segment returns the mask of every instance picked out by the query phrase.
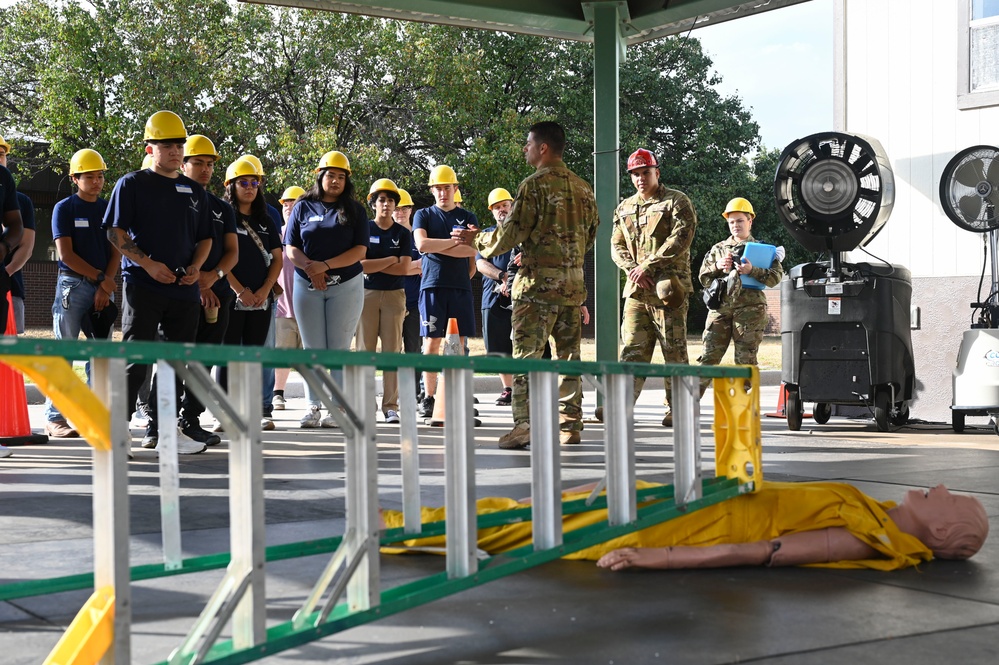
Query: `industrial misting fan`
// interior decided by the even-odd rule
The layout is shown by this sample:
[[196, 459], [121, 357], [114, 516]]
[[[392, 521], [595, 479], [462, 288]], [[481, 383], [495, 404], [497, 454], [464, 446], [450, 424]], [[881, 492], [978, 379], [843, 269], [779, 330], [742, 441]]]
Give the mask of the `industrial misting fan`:
[[793, 142], [780, 154], [774, 188], [778, 214], [785, 228], [807, 250], [820, 255], [817, 261], [794, 266], [781, 284], [782, 377], [786, 390], [785, 413], [790, 430], [800, 430], [806, 402], [815, 402], [813, 416], [818, 425], [827, 423], [834, 405], [864, 406], [872, 411], [878, 428], [883, 431], [906, 424], [915, 381], [910, 326], [911, 276], [906, 268], [899, 265], [845, 262], [845, 253], [868, 244], [886, 223], [894, 202], [894, 177], [884, 149], [876, 139], [840, 132], [821, 132]]
[[991, 259], [991, 287], [987, 298], [981, 299], [985, 266], [983, 262], [977, 302], [970, 303], [973, 309], [971, 329], [964, 332], [959, 350], [957, 366], [953, 374], [952, 424], [954, 432], [964, 431], [966, 415], [988, 415], [992, 417], [994, 430], [999, 434], [999, 303], [999, 266], [996, 262], [999, 226], [999, 148], [988, 146], [974, 146], [960, 152], [952, 158], [943, 171], [940, 182], [940, 200], [943, 210], [951, 221], [962, 229], [988, 235], [988, 253]]

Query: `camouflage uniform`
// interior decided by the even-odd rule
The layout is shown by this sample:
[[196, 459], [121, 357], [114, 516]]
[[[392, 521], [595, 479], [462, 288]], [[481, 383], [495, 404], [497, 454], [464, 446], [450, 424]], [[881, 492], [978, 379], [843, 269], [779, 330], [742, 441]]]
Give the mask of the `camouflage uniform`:
[[[509, 251], [519, 244], [522, 248], [522, 265], [514, 280], [512, 292], [513, 358], [541, 358], [549, 337], [553, 337], [556, 357], [562, 360], [580, 360], [581, 308], [587, 296], [583, 273], [584, 256], [593, 246], [599, 221], [594, 195], [590, 186], [572, 172], [560, 160], [550, 166], [540, 168], [520, 184], [510, 214], [504, 223], [492, 231], [481, 233], [475, 238], [475, 247], [483, 257], [488, 258]], [[582, 390], [580, 378], [562, 376], [559, 385], [561, 431], [582, 431]], [[527, 375], [517, 374], [514, 379], [512, 408], [515, 425], [530, 424]]]
[[[735, 344], [735, 364], [756, 365], [758, 352], [768, 320], [766, 298], [762, 290], [743, 288], [731, 300], [727, 294], [718, 310], [709, 310], [702, 339], [703, 350], [698, 362], [702, 365], [718, 365], [726, 351], [731, 339]], [[713, 279], [726, 276], [716, 266], [726, 255], [747, 242], [759, 242], [750, 235], [746, 241], [741, 241], [732, 236], [714, 245], [704, 258], [699, 273], [699, 280], [702, 286], [708, 286]], [[775, 259], [770, 267], [753, 266], [750, 276], [769, 287], [775, 287], [785, 275], [781, 263]], [[702, 379], [700, 389], [702, 396], [710, 383], [711, 379]]]
[[[698, 222], [691, 200], [683, 193], [660, 184], [658, 192], [646, 202], [639, 193], [624, 200], [613, 213], [612, 259], [626, 274], [640, 264], [654, 283], [675, 276], [688, 296], [693, 290], [690, 271], [690, 248]], [[677, 309], [665, 306], [653, 288], [643, 288], [628, 280], [624, 290], [625, 301], [621, 331], [622, 345], [620, 356], [622, 362], [651, 362], [657, 340], [667, 364], [688, 364], [686, 336], [687, 297]], [[644, 378], [635, 377], [634, 396], [637, 401], [644, 384]], [[671, 405], [671, 383], [666, 381], [666, 404]]]

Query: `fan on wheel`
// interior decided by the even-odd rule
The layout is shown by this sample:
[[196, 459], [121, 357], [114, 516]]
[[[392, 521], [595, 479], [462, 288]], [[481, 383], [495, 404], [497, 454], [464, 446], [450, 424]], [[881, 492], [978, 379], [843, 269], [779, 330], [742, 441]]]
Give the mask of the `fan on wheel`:
[[[992, 359], [999, 358], [999, 266], [997, 259], [999, 244], [999, 148], [982, 145], [967, 148], [956, 154], [945, 167], [941, 176], [939, 188], [941, 206], [949, 219], [961, 229], [988, 235], [988, 246], [991, 259], [992, 284], [988, 295], [983, 301], [981, 292], [971, 306], [979, 315], [973, 319], [970, 330], [964, 332], [959, 350], [957, 367], [952, 374], [952, 427], [958, 434], [964, 430], [966, 415], [988, 415], [992, 417], [994, 430], [999, 433], [999, 368]], [[983, 282], [985, 266], [983, 262], [982, 277]]]

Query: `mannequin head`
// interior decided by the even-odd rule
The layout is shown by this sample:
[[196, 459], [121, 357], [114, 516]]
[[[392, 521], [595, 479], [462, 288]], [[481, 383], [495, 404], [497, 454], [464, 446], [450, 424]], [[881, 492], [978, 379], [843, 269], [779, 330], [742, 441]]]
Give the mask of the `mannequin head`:
[[970, 496], [954, 494], [941, 484], [928, 490], [913, 490], [907, 493], [900, 507], [908, 512], [914, 523], [917, 537], [932, 550], [938, 559], [967, 559], [977, 553], [987, 538], [989, 527], [986, 511], [979, 500]]

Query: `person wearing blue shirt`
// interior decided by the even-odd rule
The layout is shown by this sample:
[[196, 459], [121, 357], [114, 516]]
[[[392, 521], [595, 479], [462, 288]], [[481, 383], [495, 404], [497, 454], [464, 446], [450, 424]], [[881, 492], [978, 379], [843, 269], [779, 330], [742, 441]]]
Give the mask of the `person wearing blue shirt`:
[[[406, 295], [406, 314], [403, 324], [403, 348], [405, 353], [421, 353], [420, 322], [418, 304], [420, 284], [422, 277], [422, 256], [413, 241], [411, 245], [411, 261], [406, 275], [404, 279], [404, 287]], [[400, 202], [393, 212], [393, 219], [412, 233], [412, 217], [415, 204], [410, 194], [405, 189], [399, 188]]]
[[[236, 212], [239, 261], [228, 276], [228, 284], [235, 295], [224, 340], [226, 345], [263, 346], [271, 329], [273, 301], [272, 290], [282, 269], [282, 248], [278, 231], [273, 227], [261, 187], [262, 176], [252, 161], [240, 158], [227, 168], [225, 184], [225, 197]], [[227, 367], [219, 367], [218, 382], [225, 389], [229, 388]]]
[[[395, 222], [392, 214], [401, 197], [397, 187], [391, 179], [384, 178], [375, 181], [369, 190], [368, 201], [375, 211], [375, 218], [369, 221], [370, 234], [368, 252], [362, 263], [365, 289], [364, 304], [357, 331], [358, 350], [375, 351], [380, 338], [382, 353], [402, 353], [402, 327], [406, 312], [405, 278], [411, 262], [411, 233], [407, 228]], [[381, 408], [386, 423], [400, 423], [397, 372], [384, 371], [383, 376], [383, 395]]]
[[[0, 227], [2, 231], [0, 238], [0, 261], [4, 261], [13, 253], [20, 242], [23, 231], [23, 226], [15, 183], [11, 174], [4, 165], [0, 165]], [[7, 296], [10, 289], [10, 278], [6, 271], [0, 270], [0, 329], [0, 335], [5, 334], [8, 315], [8, 305]], [[6, 155], [11, 146], [0, 135], [0, 151], [6, 164]], [[12, 454], [10, 449], [0, 444], [0, 458], [8, 457]]]
[[[196, 339], [201, 308], [200, 271], [211, 251], [212, 233], [208, 195], [200, 184], [181, 173], [187, 131], [180, 117], [169, 111], [157, 111], [146, 123], [144, 138], [147, 152], [153, 158], [150, 169], [129, 173], [118, 180], [111, 195], [103, 224], [113, 245], [121, 252], [124, 283], [122, 324], [124, 341], [157, 341], [159, 330], [164, 340], [170, 342], [193, 343]], [[132, 363], [127, 366], [128, 405], [134, 405], [147, 370], [143, 364]], [[150, 417], [142, 443], [144, 448], [155, 448], [158, 443], [157, 399], [150, 399]], [[193, 454], [204, 452], [206, 445], [181, 434], [178, 438], [178, 454]]]
[[[59, 271], [52, 308], [53, 330], [56, 339], [77, 339], [81, 331], [89, 337], [94, 336], [88, 312], [104, 310], [114, 298], [115, 279], [120, 261], [120, 254], [111, 244], [102, 228], [107, 201], [99, 196], [104, 188], [106, 164], [100, 154], [90, 149], [83, 149], [74, 154], [70, 161], [70, 178], [77, 189], [76, 193], [56, 203], [52, 216], [52, 233], [58, 256]], [[55, 438], [75, 437], [79, 434], [67, 422], [48, 398], [46, 404], [46, 434]]]
[[[356, 199], [349, 161], [340, 151], [330, 151], [323, 155], [316, 170], [316, 179], [311, 188], [297, 202], [288, 221], [284, 240], [286, 256], [295, 266], [293, 301], [304, 347], [309, 348], [348, 350], [357, 327], [363, 305], [364, 291], [361, 262], [365, 258], [368, 247], [369, 229], [365, 210]], [[321, 416], [319, 396], [307, 385], [307, 397], [311, 407], [299, 423], [302, 428], [336, 427], [333, 415]], [[342, 370], [330, 370], [333, 381], [342, 382]]]
[[[0, 153], [4, 162], [0, 166], [0, 206], [2, 234], [0, 234], [0, 262], [6, 261], [7, 257], [13, 254], [22, 240], [23, 230], [23, 223], [14, 179], [6, 167], [6, 156], [10, 149], [10, 145], [0, 135]], [[10, 289], [10, 278], [6, 271], [0, 271], [0, 330], [0, 334], [5, 333], [8, 314], [7, 296]]]
[[[24, 334], [24, 301], [25, 293], [23, 277], [21, 270], [24, 265], [30, 258], [34, 250], [35, 232], [34, 205], [28, 196], [21, 192], [16, 192], [23, 225], [23, 233], [20, 243], [2, 260], [11, 281], [10, 287], [11, 299], [15, 314], [16, 334]], [[0, 146], [0, 166], [6, 167], [9, 150]], [[0, 136], [0, 142], [6, 144]]]
[[[487, 259], [476, 253], [476, 267], [483, 277], [481, 307], [481, 314], [483, 329], [483, 339], [487, 353], [512, 356], [512, 301], [510, 297], [510, 282], [507, 271], [511, 258], [512, 250]], [[507, 189], [495, 188], [488, 196], [488, 206], [497, 224], [501, 225], [507, 218], [512, 207], [513, 198]], [[513, 377], [510, 373], [501, 373], [500, 377], [504, 388], [494, 404], [501, 406], [511, 406]]]
[[[231, 205], [208, 191], [211, 218], [212, 246], [199, 275], [198, 283], [202, 308], [199, 315], [196, 344], [222, 344], [227, 327], [234, 297], [226, 277], [238, 260], [235, 214]], [[185, 143], [182, 171], [185, 175], [195, 181], [207, 190], [214, 172], [217, 161], [220, 157], [213, 142], [204, 135], [191, 135]], [[221, 437], [204, 429], [199, 421], [206, 408], [191, 391], [185, 391], [180, 406], [180, 417], [179, 425], [181, 432], [193, 440], [208, 445], [215, 445], [221, 442]]]
[[[476, 254], [475, 249], [451, 240], [451, 231], [456, 227], [466, 228], [478, 226], [478, 221], [474, 214], [457, 206], [453, 199], [459, 182], [453, 169], [445, 165], [439, 165], [431, 171], [429, 185], [435, 200], [435, 205], [416, 212], [413, 225], [414, 242], [423, 255], [422, 276], [419, 305], [421, 320], [421, 335], [424, 339], [423, 353], [427, 355], [439, 355], [449, 318], [457, 319], [461, 348], [466, 348], [467, 336], [476, 334], [469, 264]], [[437, 384], [437, 373], [424, 371], [425, 395], [419, 410], [420, 417], [432, 418]]]

